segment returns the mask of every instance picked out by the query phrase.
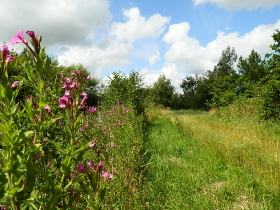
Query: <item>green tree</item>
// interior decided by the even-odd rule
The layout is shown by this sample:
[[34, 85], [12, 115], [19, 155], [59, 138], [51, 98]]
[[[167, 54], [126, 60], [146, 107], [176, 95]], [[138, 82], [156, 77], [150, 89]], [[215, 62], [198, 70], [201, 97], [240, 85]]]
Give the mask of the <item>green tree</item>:
[[172, 107], [172, 106], [175, 101], [173, 100], [174, 96], [173, 95], [175, 92], [175, 88], [176, 87], [172, 86], [171, 81], [170, 79], [167, 79], [165, 75], [161, 75], [158, 79], [157, 82], [154, 83], [151, 89], [152, 101], [153, 101], [157, 104], [160, 104], [164, 106], [165, 107]]

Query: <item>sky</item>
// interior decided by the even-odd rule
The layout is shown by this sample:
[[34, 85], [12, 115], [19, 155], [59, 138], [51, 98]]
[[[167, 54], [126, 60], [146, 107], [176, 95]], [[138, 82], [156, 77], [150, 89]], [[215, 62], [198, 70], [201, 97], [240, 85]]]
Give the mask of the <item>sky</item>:
[[[137, 71], [144, 79], [145, 85], [151, 85], [156, 82], [159, 76], [164, 74], [176, 89], [180, 93], [180, 85], [183, 79], [190, 75], [203, 74], [208, 70], [212, 70], [219, 60], [222, 52], [227, 46], [234, 47], [237, 55], [247, 58], [253, 48], [262, 56], [271, 51], [269, 47], [273, 42], [272, 36], [276, 29], [280, 29], [280, 0], [134, 0], [8, 0], [1, 0], [0, 15], [1, 26], [0, 33], [0, 41], [7, 44], [19, 30], [34, 31], [36, 35], [43, 35], [42, 45], [46, 47], [47, 53], [55, 57], [61, 64], [66, 65], [82, 63], [93, 76], [103, 81], [114, 72], [121, 72], [128, 75], [132, 70]], [[21, 50], [23, 46], [9, 46]]]

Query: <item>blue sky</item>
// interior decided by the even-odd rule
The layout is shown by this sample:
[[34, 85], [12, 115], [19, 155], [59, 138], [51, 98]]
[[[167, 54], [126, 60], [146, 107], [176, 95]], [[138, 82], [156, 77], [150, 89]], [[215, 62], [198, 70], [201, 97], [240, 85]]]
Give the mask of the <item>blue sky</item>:
[[189, 75], [202, 74], [207, 70], [211, 70], [218, 61], [222, 51], [229, 45], [235, 48], [238, 56], [247, 57], [253, 48], [262, 56], [270, 50], [268, 45], [272, 44], [271, 36], [276, 29], [280, 29], [280, 0], [154, 0], [43, 0], [39, 1], [35, 0], [2, 0], [0, 11], [1, 28], [0, 35], [1, 40], [8, 41], [15, 35], [18, 30], [34, 30], [36, 34], [43, 36], [43, 44], [47, 46], [47, 53], [56, 56], [61, 64], [80, 63], [87, 67], [93, 76], [104, 79], [114, 71], [128, 73], [133, 69], [140, 72], [143, 76], [147, 85], [154, 83], [160, 75], [165, 74], [169, 78], [178, 91], [182, 79]]

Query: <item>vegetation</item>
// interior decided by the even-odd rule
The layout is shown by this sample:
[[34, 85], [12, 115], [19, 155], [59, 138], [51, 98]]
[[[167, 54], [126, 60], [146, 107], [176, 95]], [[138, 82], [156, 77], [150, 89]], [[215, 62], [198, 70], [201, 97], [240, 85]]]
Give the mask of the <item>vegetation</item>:
[[[5, 44], [1, 49], [0, 88], [0, 209], [9, 209], [160, 209], [280, 209], [280, 185], [279, 144], [280, 88], [280, 64], [280, 30], [273, 34], [274, 43], [270, 46], [273, 52], [262, 59], [256, 51], [252, 50], [248, 58], [238, 57], [234, 49], [229, 46], [222, 52], [220, 59], [216, 66], [202, 75], [189, 76], [183, 79], [181, 84], [182, 94], [176, 93], [171, 81], [162, 74], [151, 87], [144, 87], [143, 79], [138, 72], [133, 71], [128, 75], [115, 71], [107, 83], [98, 89], [99, 81], [95, 78], [91, 78], [88, 71], [81, 65], [62, 66], [54, 59], [47, 55], [45, 48], [41, 48], [41, 37], [36, 37], [33, 31], [26, 32], [31, 39], [28, 43], [21, 31], [10, 41], [24, 44], [26, 49], [18, 54], [9, 51]], [[238, 60], [236, 72], [233, 67]]]

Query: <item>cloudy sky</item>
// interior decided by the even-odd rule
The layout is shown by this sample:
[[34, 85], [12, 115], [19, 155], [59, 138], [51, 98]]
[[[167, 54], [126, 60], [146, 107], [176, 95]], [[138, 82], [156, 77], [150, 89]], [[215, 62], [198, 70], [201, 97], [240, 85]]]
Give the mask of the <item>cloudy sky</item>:
[[271, 51], [269, 45], [273, 43], [271, 36], [276, 29], [280, 29], [280, 0], [148, 0], [24, 0], [1, 0], [0, 15], [1, 24], [0, 39], [3, 43], [8, 41], [20, 30], [33, 30], [38, 35], [43, 35], [42, 44], [46, 46], [49, 54], [56, 56], [60, 63], [68, 64], [75, 63], [80, 63], [87, 67], [94, 77], [103, 78], [109, 75], [114, 71], [128, 73], [132, 70], [140, 71], [140, 74], [144, 76], [147, 85], [152, 84], [162, 74], [171, 79], [174, 86], [179, 89], [182, 79], [189, 75], [203, 73], [207, 70], [211, 70], [218, 61], [221, 53], [228, 45], [235, 48], [238, 56], [247, 57], [253, 48], [262, 56]]

